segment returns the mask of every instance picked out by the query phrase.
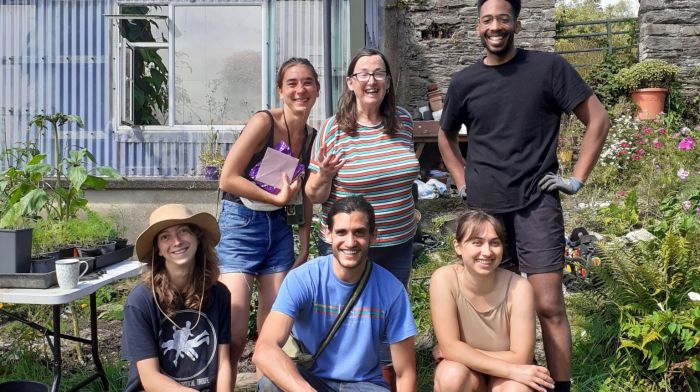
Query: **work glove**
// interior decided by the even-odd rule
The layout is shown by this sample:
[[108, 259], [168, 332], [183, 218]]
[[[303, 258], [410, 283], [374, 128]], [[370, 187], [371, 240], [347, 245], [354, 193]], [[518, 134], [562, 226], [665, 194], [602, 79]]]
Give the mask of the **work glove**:
[[462, 200], [466, 200], [467, 198], [466, 185], [464, 185], [460, 187], [458, 191], [458, 196], [462, 198]]
[[565, 179], [552, 173], [546, 173], [539, 182], [538, 185], [540, 189], [546, 192], [559, 191], [571, 195], [577, 193], [584, 185], [582, 182], [574, 177], [570, 177], [569, 179]]

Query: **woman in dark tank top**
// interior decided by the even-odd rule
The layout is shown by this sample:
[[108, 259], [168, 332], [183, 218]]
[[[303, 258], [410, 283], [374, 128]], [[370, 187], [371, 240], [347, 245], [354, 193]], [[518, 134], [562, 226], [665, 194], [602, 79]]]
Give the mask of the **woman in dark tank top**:
[[[312, 205], [303, 194], [303, 180], [309, 152], [314, 136], [314, 129], [306, 123], [318, 96], [320, 87], [316, 70], [306, 58], [291, 58], [280, 66], [276, 80], [281, 107], [255, 113], [250, 119], [228, 154], [223, 167], [219, 185], [224, 194], [219, 222], [222, 239], [216, 248], [221, 272], [220, 281], [228, 287], [231, 293], [231, 361], [234, 369], [233, 380], [236, 380], [235, 367], [246, 345], [248, 317], [253, 285], [257, 282], [258, 294], [257, 327], [259, 331], [272, 306], [285, 275], [292, 268], [306, 261], [309, 251]], [[294, 158], [298, 158], [300, 163], [295, 169], [302, 174], [294, 178], [283, 177], [281, 184], [265, 188], [251, 179], [251, 169], [261, 162], [268, 148], [283, 150], [285, 146]], [[299, 225], [299, 254], [295, 255], [291, 223]], [[305, 224], [300, 222], [302, 216]]]

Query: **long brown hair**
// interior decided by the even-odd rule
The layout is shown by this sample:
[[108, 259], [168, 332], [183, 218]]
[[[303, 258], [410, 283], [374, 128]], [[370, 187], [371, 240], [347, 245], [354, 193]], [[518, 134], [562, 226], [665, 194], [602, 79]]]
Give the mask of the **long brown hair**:
[[182, 307], [194, 310], [198, 309], [202, 300], [202, 309], [206, 309], [211, 300], [212, 288], [218, 281], [219, 277], [218, 258], [213, 243], [197, 225], [187, 224], [198, 239], [198, 245], [195, 257], [195, 265], [189, 283], [184, 291], [180, 291], [170, 282], [165, 270], [165, 259], [157, 253], [157, 234], [154, 238], [154, 245], [153, 259], [148, 272], [144, 274], [143, 281], [148, 288], [153, 290], [162, 311], [167, 315], [171, 315]]
[[[380, 106], [379, 113], [383, 123], [385, 132], [390, 134], [396, 132], [401, 128], [396, 113], [396, 98], [394, 85], [389, 63], [383, 53], [375, 49], [369, 48], [364, 48], [354, 56], [349, 65], [345, 76], [348, 78], [352, 77], [356, 65], [359, 59], [366, 56], [379, 56], [384, 63], [388, 78], [386, 81], [388, 89]], [[335, 117], [339, 129], [349, 133], [355, 132], [358, 126], [357, 121], [357, 105], [356, 98], [353, 91], [349, 89], [346, 82], [343, 92], [338, 101], [338, 108]]]

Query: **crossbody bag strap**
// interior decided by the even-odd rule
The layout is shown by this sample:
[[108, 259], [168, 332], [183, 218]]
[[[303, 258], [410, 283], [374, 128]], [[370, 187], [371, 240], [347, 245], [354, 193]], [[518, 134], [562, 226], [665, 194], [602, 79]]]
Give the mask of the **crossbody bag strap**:
[[366, 285], [371, 273], [373, 263], [369, 260], [367, 260], [363, 273], [358, 283], [349, 297], [347, 302], [334, 322], [326, 336], [315, 353], [312, 357], [312, 361], [309, 365], [311, 367], [329, 343], [350, 311], [361, 295]]

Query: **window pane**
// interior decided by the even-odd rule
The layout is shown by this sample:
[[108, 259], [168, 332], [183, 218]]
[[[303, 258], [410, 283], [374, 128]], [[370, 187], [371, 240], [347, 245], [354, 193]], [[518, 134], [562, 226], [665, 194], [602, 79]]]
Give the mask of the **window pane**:
[[140, 6], [130, 5], [120, 7], [120, 14], [127, 15], [161, 16], [165, 18], [154, 18], [142, 19], [138, 18], [132, 19], [120, 19], [119, 26], [121, 36], [132, 42], [168, 42], [167, 18], [168, 14], [168, 7], [164, 5], [162, 6]]
[[168, 75], [167, 63], [168, 53], [168, 49], [144, 48], [140, 48], [136, 47], [134, 51], [134, 108], [134, 122], [138, 125], [167, 125], [168, 99], [167, 79]]
[[123, 121], [129, 123], [132, 117], [134, 125], [166, 125], [168, 109], [168, 50], [157, 46], [167, 46], [168, 31], [167, 26], [167, 18], [143, 18], [138, 15], [151, 16], [168, 16], [168, 6], [144, 6], [131, 5], [119, 7], [122, 15], [134, 15], [134, 18], [120, 19], [118, 25], [123, 44], [134, 49], [125, 60], [125, 73], [121, 75], [124, 92], [122, 104]]
[[260, 109], [262, 104], [262, 7], [255, 5], [230, 5], [225, 6], [176, 6], [174, 19], [175, 31], [175, 123], [181, 125], [197, 124], [234, 125], [243, 124], [253, 112]]

